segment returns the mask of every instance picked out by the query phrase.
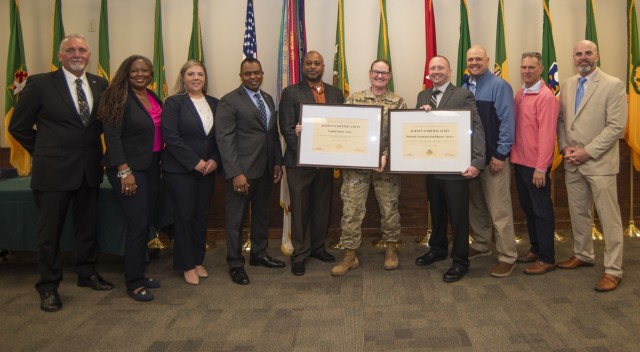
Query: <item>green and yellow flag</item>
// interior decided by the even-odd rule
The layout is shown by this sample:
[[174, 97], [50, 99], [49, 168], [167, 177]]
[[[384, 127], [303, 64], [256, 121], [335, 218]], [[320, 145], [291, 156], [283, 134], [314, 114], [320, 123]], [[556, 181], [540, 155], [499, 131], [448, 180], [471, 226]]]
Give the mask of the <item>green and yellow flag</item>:
[[[586, 0], [586, 19], [585, 40], [589, 40], [598, 45], [597, 31], [596, 28], [594, 8], [593, 4], [593, 0]], [[600, 57], [596, 65], [601, 66]]]
[[110, 82], [110, 60], [109, 43], [108, 20], [108, 0], [101, 0], [100, 20], [99, 25], [99, 53], [98, 68], [97, 75], [103, 78]]
[[[379, 31], [378, 46], [377, 59], [383, 59], [391, 63], [391, 55], [388, 34], [388, 25], [386, 13], [386, 0], [379, 0], [380, 12], [380, 22]], [[388, 84], [388, 90], [394, 91], [393, 75]]]
[[30, 164], [31, 159], [29, 154], [8, 132], [8, 126], [12, 116], [19, 92], [24, 88], [28, 74], [25, 57], [18, 0], [9, 0], [10, 27], [10, 32], [6, 70], [5, 111], [5, 118], [4, 122], [5, 134], [5, 140], [10, 149], [10, 163], [16, 168], [19, 175], [24, 176], [29, 175], [31, 167]]
[[162, 23], [161, 4], [161, 0], [156, 0], [155, 7], [155, 19], [154, 42], [153, 73], [153, 80], [150, 87], [158, 96], [162, 101], [168, 94], [168, 90], [166, 82], [164, 59], [163, 46]]
[[497, 27], [496, 32], [496, 49], [494, 70], [494, 74], [500, 77], [505, 80], [508, 80], [508, 62], [507, 57], [505, 36], [504, 15], [504, 9], [503, 0], [499, 0], [498, 7]]
[[466, 56], [467, 52], [471, 46], [470, 33], [468, 21], [468, 12], [466, 0], [460, 0], [460, 31], [458, 51], [457, 74], [457, 85], [461, 87], [463, 83], [467, 81], [469, 77], [469, 73], [466, 67]]
[[199, 13], [198, 4], [199, 0], [193, 0], [193, 18], [192, 29], [189, 48], [188, 56], [187, 60], [197, 60], [204, 63], [203, 51], [202, 46], [201, 30], [199, 18]]
[[62, 0], [55, 0], [54, 5], [53, 23], [52, 38], [52, 53], [50, 67], [50, 71], [54, 71], [61, 67], [61, 64], [57, 56], [62, 39], [65, 37], [65, 33], [62, 19], [61, 4]]
[[341, 90], [346, 99], [349, 95], [349, 84], [345, 52], [344, 22], [344, 5], [343, 0], [338, 0], [338, 12], [336, 34], [335, 50], [333, 70], [333, 85]]
[[635, 5], [635, 0], [627, 0], [627, 14], [628, 60], [627, 80], [628, 106], [628, 120], [625, 132], [625, 139], [627, 143], [632, 150], [633, 163], [636, 170], [640, 171], [640, 49], [638, 37], [637, 20]]

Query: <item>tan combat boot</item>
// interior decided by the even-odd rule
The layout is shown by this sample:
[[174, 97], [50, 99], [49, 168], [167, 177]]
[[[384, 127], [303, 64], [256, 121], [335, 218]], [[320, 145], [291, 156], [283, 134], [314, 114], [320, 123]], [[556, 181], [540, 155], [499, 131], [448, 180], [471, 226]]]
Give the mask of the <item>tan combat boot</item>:
[[386, 242], [385, 247], [385, 254], [384, 269], [388, 270], [392, 270], [397, 269], [399, 265], [398, 261], [397, 250], [397, 244], [394, 242]]
[[341, 261], [334, 266], [331, 271], [331, 275], [336, 276], [340, 276], [344, 275], [351, 269], [355, 269], [359, 267], [359, 262], [356, 253], [356, 249], [344, 249], [344, 255]]

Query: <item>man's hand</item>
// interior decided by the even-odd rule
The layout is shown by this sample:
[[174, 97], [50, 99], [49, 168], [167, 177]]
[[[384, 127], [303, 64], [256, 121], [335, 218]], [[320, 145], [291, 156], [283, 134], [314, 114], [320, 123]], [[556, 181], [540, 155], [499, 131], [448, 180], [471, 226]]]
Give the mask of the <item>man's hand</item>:
[[494, 157], [491, 157], [491, 160], [489, 165], [490, 171], [494, 174], [496, 174], [503, 170], [505, 165], [505, 161], [500, 160]]
[[234, 176], [232, 181], [234, 190], [235, 192], [244, 194], [248, 194], [249, 189], [249, 185], [246, 178], [244, 174], [240, 174], [236, 176]]
[[383, 154], [381, 157], [381, 164], [380, 168], [378, 168], [374, 169], [375, 172], [382, 173], [386, 167], [387, 159], [386, 155]]
[[569, 147], [565, 147], [563, 150], [565, 160], [572, 164], [580, 165], [591, 159], [590, 155], [589, 155], [584, 148]]
[[282, 177], [283, 172], [282, 171], [282, 167], [279, 165], [275, 165], [274, 168], [274, 174], [273, 176], [274, 180], [274, 184], [278, 182], [279, 182]]
[[471, 179], [476, 177], [479, 175], [480, 171], [479, 169], [473, 166], [469, 166], [467, 169], [462, 172], [462, 176], [467, 177], [465, 178]]
[[213, 172], [217, 169], [217, 164], [215, 160], [211, 159], [209, 159], [206, 163], [206, 167], [204, 172], [203, 175], [206, 175]]
[[533, 174], [532, 181], [533, 185], [537, 188], [541, 188], [545, 186], [545, 181], [546, 183], [545, 176], [545, 172], [541, 172], [537, 170], [535, 170]]

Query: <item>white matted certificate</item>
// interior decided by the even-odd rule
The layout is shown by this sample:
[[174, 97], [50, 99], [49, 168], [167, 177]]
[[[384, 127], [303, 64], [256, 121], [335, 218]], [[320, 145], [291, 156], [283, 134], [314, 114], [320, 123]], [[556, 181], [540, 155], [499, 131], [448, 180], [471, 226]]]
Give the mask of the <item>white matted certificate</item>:
[[301, 115], [302, 132], [299, 138], [298, 149], [298, 166], [305, 166], [359, 168], [378, 168], [380, 164], [380, 143], [383, 108], [381, 106], [353, 105], [301, 104]]
[[441, 110], [427, 111], [420, 109], [414, 110], [390, 110], [389, 122], [390, 128], [390, 172], [440, 173], [460, 173], [471, 165], [471, 149], [472, 138], [471, 115], [469, 110]]

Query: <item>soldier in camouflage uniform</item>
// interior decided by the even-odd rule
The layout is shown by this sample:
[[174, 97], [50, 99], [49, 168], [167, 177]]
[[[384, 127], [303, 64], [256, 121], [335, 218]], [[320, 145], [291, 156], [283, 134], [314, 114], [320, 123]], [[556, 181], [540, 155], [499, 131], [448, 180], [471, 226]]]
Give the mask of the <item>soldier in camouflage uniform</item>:
[[366, 212], [366, 202], [370, 186], [373, 182], [376, 197], [380, 208], [382, 237], [386, 244], [384, 268], [390, 270], [398, 268], [397, 245], [400, 233], [400, 217], [398, 207], [398, 199], [401, 188], [400, 175], [388, 173], [389, 157], [389, 134], [388, 113], [389, 109], [407, 109], [403, 98], [388, 90], [387, 86], [392, 74], [390, 64], [384, 60], [377, 60], [372, 63], [369, 75], [371, 85], [370, 89], [352, 94], [344, 104], [373, 105], [384, 106], [381, 145], [381, 168], [374, 170], [352, 169], [343, 169], [343, 182], [341, 190], [341, 197], [343, 201], [343, 215], [341, 221], [341, 242], [345, 249], [344, 257], [331, 271], [331, 275], [338, 276], [345, 275], [348, 270], [357, 268], [359, 264], [356, 252], [361, 243], [361, 225]]

